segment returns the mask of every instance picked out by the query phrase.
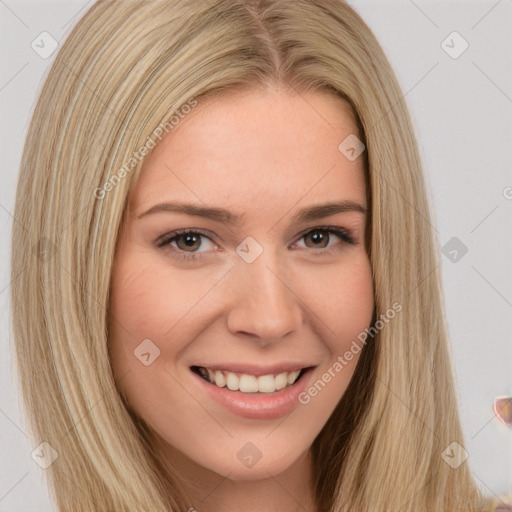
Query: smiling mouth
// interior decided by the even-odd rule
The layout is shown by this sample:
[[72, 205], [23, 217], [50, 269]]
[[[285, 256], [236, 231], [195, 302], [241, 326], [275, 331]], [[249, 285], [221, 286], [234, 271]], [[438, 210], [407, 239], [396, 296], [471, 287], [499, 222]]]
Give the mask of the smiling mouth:
[[314, 367], [310, 367], [290, 372], [284, 372], [274, 375], [270, 374], [257, 377], [253, 375], [236, 373], [227, 371], [212, 371], [211, 369], [198, 366], [190, 366], [191, 370], [209, 383], [220, 388], [225, 387], [231, 391], [253, 394], [258, 394], [273, 393], [292, 386], [298, 382], [307, 371]]

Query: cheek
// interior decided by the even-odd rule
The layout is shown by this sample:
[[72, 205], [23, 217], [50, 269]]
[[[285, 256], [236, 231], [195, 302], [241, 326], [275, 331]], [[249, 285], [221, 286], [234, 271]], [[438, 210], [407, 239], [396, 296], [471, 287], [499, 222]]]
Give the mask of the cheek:
[[[119, 251], [113, 273], [110, 302], [109, 350], [115, 377], [120, 380], [119, 388], [128, 395], [133, 406], [138, 402], [138, 396], [145, 402], [154, 389], [162, 388], [162, 381], [169, 385], [173, 380], [165, 370], [173, 371], [172, 364], [193, 339], [198, 324], [194, 320], [201, 310], [200, 299], [205, 296], [218, 276], [214, 276], [207, 279], [194, 278], [193, 273], [173, 270], [169, 264], [134, 244], [132, 244], [123, 251]], [[145, 360], [151, 363], [145, 367], [143, 354], [148, 354]], [[129, 372], [131, 377], [123, 378]]]
[[[122, 351], [132, 350], [145, 338], [152, 338], [156, 333], [154, 318], [162, 314], [162, 301], [157, 290], [154, 289], [155, 283], [155, 277], [145, 266], [136, 264], [138, 262], [128, 258], [120, 261], [113, 276], [110, 305], [111, 317], [109, 337], [112, 348], [118, 354]], [[157, 325], [162, 329], [162, 323]]]
[[320, 320], [323, 339], [328, 351], [325, 361], [317, 371], [309, 386], [299, 398], [300, 402], [316, 415], [321, 424], [326, 423], [348, 386], [364, 346], [361, 335], [371, 323], [374, 306], [373, 284], [370, 265], [367, 257], [361, 257], [335, 272], [330, 273], [328, 290], [323, 293], [317, 288], [314, 296], [310, 294], [311, 304], [316, 304], [314, 312]]
[[339, 279], [343, 280], [337, 284], [340, 290], [342, 290], [338, 310], [338, 318], [337, 322], [339, 330], [343, 329], [343, 325], [350, 330], [350, 334], [353, 336], [358, 334], [371, 323], [374, 307], [374, 295], [373, 284], [369, 260], [365, 257], [360, 260], [350, 272], [346, 273]]
[[[160, 274], [155, 266], [148, 264], [147, 257], [135, 251], [126, 251], [118, 254], [113, 274], [110, 300], [109, 345], [113, 366], [116, 377], [120, 378], [129, 370], [134, 376], [144, 370], [141, 360], [137, 358], [135, 352], [144, 340], [151, 340], [158, 349], [153, 347], [150, 355], [153, 359], [162, 347], [161, 341], [162, 333], [172, 327], [173, 311], [173, 305], [163, 293], [166, 288], [164, 279], [159, 278]], [[168, 295], [173, 291], [167, 285]], [[151, 345], [146, 341], [146, 345], [151, 349]], [[151, 367], [155, 368], [154, 362]]]
[[333, 396], [340, 396], [348, 385], [364, 345], [362, 335], [371, 324], [374, 308], [374, 292], [370, 265], [367, 256], [356, 259], [355, 263], [331, 275], [329, 290], [319, 304], [322, 304], [321, 317], [323, 321], [328, 327], [326, 331], [325, 342], [330, 352], [330, 362], [323, 368], [328, 374], [324, 374], [323, 381], [335, 383], [330, 385]]
[[[187, 407], [189, 397], [185, 396], [175, 384], [173, 379], [174, 369], [167, 364], [182, 348], [178, 331], [182, 324], [177, 324], [185, 314], [188, 300], [178, 293], [188, 289], [173, 276], [165, 275], [165, 270], [158, 266], [158, 262], [152, 261], [146, 251], [141, 251], [136, 247], [118, 255], [112, 278], [110, 305], [109, 349], [113, 370], [120, 392], [124, 395], [133, 411], [150, 422], [160, 422], [166, 416], [169, 402], [178, 407]], [[164, 343], [165, 338], [172, 339], [173, 343]], [[192, 297], [193, 292], [185, 292]]]
[[[370, 265], [367, 257], [361, 255], [348, 264], [340, 267], [322, 276], [316, 275], [313, 282], [309, 280], [307, 290], [308, 301], [311, 308], [324, 326], [325, 340], [329, 342], [330, 348], [338, 353], [370, 324], [374, 308], [374, 292]], [[320, 276], [326, 285], [318, 286]]]
[[178, 322], [194, 308], [211, 285], [207, 280], [197, 279], [191, 274], [181, 271], [172, 272], [169, 265], [144, 251], [133, 251], [119, 256], [112, 280], [111, 309], [113, 329], [112, 334], [113, 343], [119, 336], [125, 338], [130, 335], [133, 341], [154, 337], [159, 340], [165, 339], [175, 327], [179, 330]]

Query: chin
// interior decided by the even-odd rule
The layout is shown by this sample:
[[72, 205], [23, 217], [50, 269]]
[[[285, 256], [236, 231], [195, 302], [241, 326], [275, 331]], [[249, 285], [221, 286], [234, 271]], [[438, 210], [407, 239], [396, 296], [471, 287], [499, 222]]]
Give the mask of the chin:
[[[236, 447], [231, 457], [225, 449], [222, 454], [217, 455], [212, 451], [213, 458], [209, 458], [201, 463], [208, 469], [229, 478], [234, 481], [253, 481], [267, 479], [272, 476], [276, 476], [292, 468], [305, 453], [299, 449], [295, 449], [289, 443], [282, 443], [279, 450], [268, 440], [259, 442], [255, 440], [253, 444], [249, 440], [243, 443], [236, 439], [233, 443]], [[260, 446], [259, 450], [256, 446]]]

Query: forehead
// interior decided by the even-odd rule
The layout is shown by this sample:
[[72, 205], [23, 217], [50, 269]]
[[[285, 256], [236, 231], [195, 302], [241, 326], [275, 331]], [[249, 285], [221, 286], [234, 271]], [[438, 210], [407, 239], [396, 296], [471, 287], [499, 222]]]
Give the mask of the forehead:
[[328, 93], [293, 94], [289, 92], [251, 90], [232, 94], [227, 94], [198, 104], [180, 123], [176, 128], [163, 138], [146, 158], [142, 171], [131, 195], [131, 209], [138, 211], [155, 203], [170, 200], [190, 201], [219, 205], [230, 205], [234, 211], [244, 213], [253, 207], [255, 212], [271, 211], [274, 207], [290, 207], [303, 199], [309, 204], [321, 199], [364, 201], [365, 193], [363, 159], [348, 160], [338, 147], [347, 136], [358, 134], [354, 115], [349, 105], [340, 98]]

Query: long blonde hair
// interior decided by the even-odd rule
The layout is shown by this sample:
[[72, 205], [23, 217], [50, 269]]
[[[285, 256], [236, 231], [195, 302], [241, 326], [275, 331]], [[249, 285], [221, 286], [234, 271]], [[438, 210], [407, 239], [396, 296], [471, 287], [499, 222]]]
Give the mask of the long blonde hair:
[[319, 512], [378, 511], [481, 511], [486, 502], [472, 479], [466, 462], [453, 469], [441, 454], [454, 441], [464, 446], [447, 342], [437, 246], [432, 231], [420, 159], [404, 97], [382, 49], [360, 16], [343, 0], [178, 0], [166, 1], [98, 1], [77, 24], [58, 53], [45, 82], [30, 125], [23, 154], [14, 218], [12, 252], [12, 301], [15, 345], [22, 393], [34, 445], [47, 441], [59, 456], [46, 470], [53, 499], [62, 511], [130, 511], [159, 512], [190, 509], [178, 475], [166, 475], [151, 447], [143, 422], [131, 415], [119, 394], [111, 370], [108, 350], [109, 286], [117, 239], [129, 193], [140, 171], [143, 159], [133, 161], [133, 154], [157, 136], [159, 126], [172, 131], [170, 121], [187, 103], [211, 100], [215, 95], [243, 88], [281, 84], [296, 92], [327, 92], [345, 99], [353, 108], [364, 145], [370, 217], [367, 236], [375, 293], [375, 319], [397, 301], [404, 310], [365, 346], [349, 386], [330, 419], [312, 445], [314, 490]]

